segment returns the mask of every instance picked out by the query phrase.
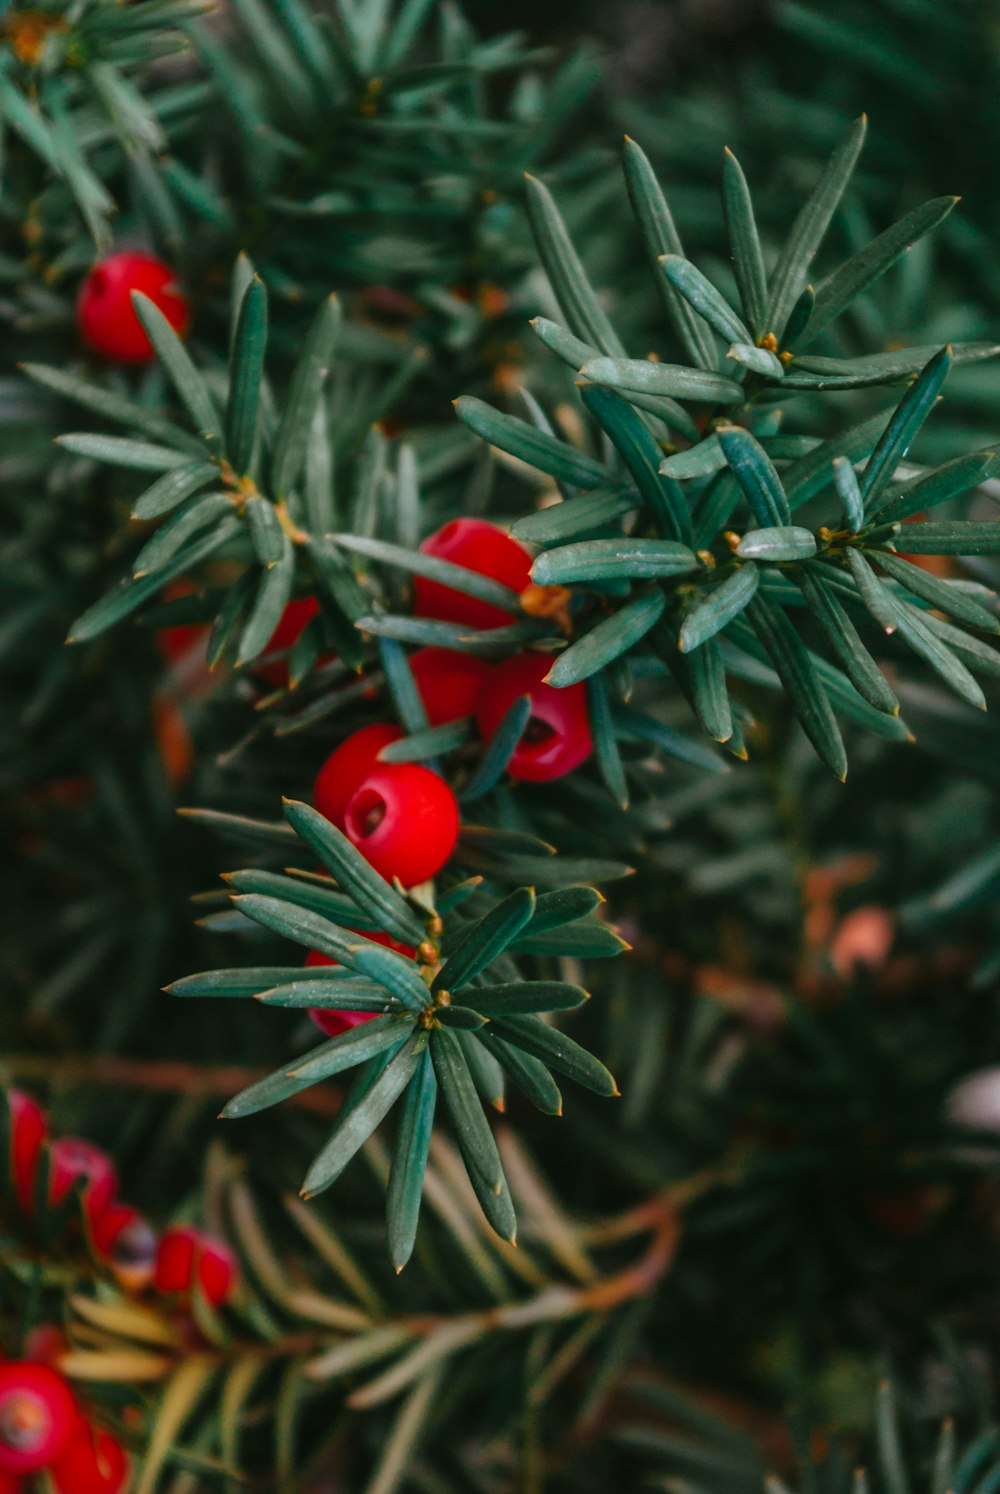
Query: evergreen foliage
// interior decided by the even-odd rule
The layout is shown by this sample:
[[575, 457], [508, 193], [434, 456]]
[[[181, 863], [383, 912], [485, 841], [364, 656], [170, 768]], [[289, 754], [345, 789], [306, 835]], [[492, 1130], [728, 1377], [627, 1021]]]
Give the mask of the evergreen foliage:
[[[199, 1221], [235, 1251], [238, 1286], [221, 1300], [138, 1291], [99, 1241], [82, 1183], [52, 1201], [53, 1143], [42, 1146], [30, 1209], [19, 1192], [15, 1109], [0, 1113], [0, 1352], [18, 1360], [40, 1326], [60, 1327], [59, 1367], [129, 1450], [133, 1494], [235, 1489], [506, 1494], [645, 1488], [718, 1494], [986, 1494], [1000, 1486], [996, 1393], [997, 1102], [987, 1073], [998, 1062], [997, 727], [1000, 548], [995, 204], [981, 181], [959, 206], [940, 180], [970, 130], [996, 135], [990, 4], [779, 5], [738, 56], [705, 58], [669, 97], [617, 94], [589, 43], [566, 53], [511, 32], [480, 35], [458, 8], [428, 0], [51, 1], [4, 10], [0, 51], [0, 308], [8, 348], [0, 382], [0, 750], [9, 877], [1, 907], [0, 1080], [44, 1095], [56, 1129], [104, 1144], [154, 1227]], [[378, 763], [428, 766], [455, 792], [461, 833], [439, 876], [410, 888], [383, 877], [311, 801], [318, 768], [356, 730], [386, 721], [399, 729]], [[522, 694], [491, 735], [474, 716], [431, 722], [411, 661], [429, 647], [488, 662], [546, 655], [550, 687], [584, 692], [593, 753], [550, 782], [521, 781], [514, 755], [536, 722]], [[136, 295], [151, 361], [117, 367], [81, 347], [73, 301], [90, 264], [122, 244], [162, 256], [192, 301], [190, 336]], [[530, 584], [520, 591], [423, 545], [457, 516], [490, 519], [530, 552]], [[427, 582], [508, 617], [500, 628], [425, 615], [415, 599]], [[310, 1046], [307, 1011], [369, 1018]], [[305, 605], [305, 626], [280, 642], [289, 606]]]

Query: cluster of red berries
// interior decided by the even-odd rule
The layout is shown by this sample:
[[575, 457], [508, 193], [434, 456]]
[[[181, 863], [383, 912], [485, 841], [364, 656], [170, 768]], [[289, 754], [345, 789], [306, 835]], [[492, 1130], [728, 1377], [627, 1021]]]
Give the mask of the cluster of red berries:
[[[343, 832], [379, 873], [408, 887], [433, 877], [452, 855], [459, 832], [459, 811], [454, 794], [438, 774], [421, 765], [381, 763], [378, 754], [404, 734], [396, 724], [378, 723], [353, 732], [325, 761], [314, 784], [315, 807]], [[517, 654], [496, 665], [476, 655], [434, 647], [418, 649], [408, 661], [431, 727], [474, 716], [485, 744], [491, 740], [513, 703], [526, 695], [532, 704], [528, 724], [507, 766], [514, 779], [538, 782], [552, 780], [573, 770], [588, 757], [592, 746], [585, 689], [581, 684], [559, 690], [544, 682], [554, 658], [536, 653]], [[530, 553], [496, 526], [480, 520], [460, 519], [448, 524], [425, 541], [420, 549], [497, 580], [521, 595], [530, 584]], [[415, 581], [414, 611], [420, 616], [455, 622], [477, 629], [501, 628], [514, 620], [500, 608], [418, 575]], [[314, 1010], [311, 1017], [330, 1037], [368, 1020], [369, 1013]], [[412, 956], [413, 950], [379, 933], [365, 933], [368, 938]], [[315, 950], [305, 962], [310, 967], [337, 963]]]
[[[146, 1219], [130, 1205], [117, 1200], [118, 1175], [112, 1160], [104, 1150], [84, 1138], [64, 1137], [50, 1140], [47, 1118], [35, 1099], [18, 1088], [6, 1091], [9, 1119], [10, 1173], [19, 1206], [26, 1217], [34, 1216], [40, 1204], [51, 1208], [64, 1200], [73, 1186], [79, 1187], [80, 1202], [89, 1237], [96, 1254], [105, 1260], [121, 1287], [135, 1294], [149, 1289], [180, 1300], [189, 1299], [196, 1288], [213, 1307], [228, 1300], [237, 1282], [235, 1258], [224, 1243], [191, 1226], [173, 1226], [158, 1236]], [[47, 1162], [48, 1187], [47, 1200], [39, 1199], [43, 1152]]]
[[[378, 872], [409, 887], [434, 876], [452, 855], [460, 826], [455, 795], [437, 774], [422, 765], [379, 763], [379, 752], [403, 733], [389, 724], [369, 727], [354, 734], [332, 754], [317, 777], [316, 806], [351, 839]], [[549, 781], [573, 770], [589, 755], [591, 744], [585, 689], [581, 684], [558, 690], [545, 682], [553, 657], [534, 653], [516, 654], [496, 666], [470, 655], [437, 648], [418, 649], [410, 662], [431, 726], [474, 715], [483, 740], [489, 743], [510, 707], [521, 697], [530, 696], [532, 716], [507, 766], [512, 777], [535, 782]], [[152, 347], [130, 300], [134, 290], [148, 295], [178, 332], [186, 332], [190, 309], [168, 266], [143, 252], [121, 251], [98, 262], [84, 280], [77, 303], [80, 334], [94, 350], [118, 362], [142, 362], [152, 357]], [[531, 591], [531, 553], [496, 526], [478, 519], [457, 519], [445, 525], [422, 544], [421, 551], [493, 579], [521, 597]], [[487, 630], [508, 626], [515, 618], [501, 607], [418, 574], [414, 584], [415, 615]], [[317, 598], [307, 595], [288, 604], [254, 672], [278, 689], [289, 684], [287, 655], [319, 609]], [[206, 639], [208, 630], [198, 626], [163, 631], [159, 641], [165, 655], [175, 663]]]
[[34, 1359], [0, 1361], [0, 1494], [21, 1494], [29, 1477], [45, 1469], [57, 1494], [124, 1494], [130, 1479], [130, 1458], [119, 1440], [108, 1430], [96, 1427], [85, 1415], [72, 1388], [55, 1367]]
[[[435, 875], [453, 853], [459, 830], [458, 805], [450, 789], [436, 773], [421, 765], [380, 763], [379, 753], [403, 735], [398, 727], [387, 723], [361, 728], [338, 747], [321, 768], [313, 791], [316, 808], [342, 830], [380, 874], [410, 887]], [[535, 653], [517, 654], [495, 665], [477, 656], [441, 648], [422, 648], [409, 661], [431, 727], [474, 715], [484, 742], [491, 740], [511, 706], [522, 696], [531, 698], [531, 718], [507, 766], [512, 778], [538, 782], [554, 779], [576, 768], [592, 750], [585, 689], [581, 684], [558, 690], [544, 682], [554, 658]], [[453, 520], [423, 543], [421, 550], [487, 575], [521, 594], [530, 584], [530, 553], [496, 526], [477, 519]], [[500, 608], [419, 575], [415, 578], [415, 614], [484, 629], [506, 626], [514, 619]]]
[[[76, 1186], [89, 1241], [123, 1288], [133, 1293], [151, 1290], [171, 1299], [186, 1314], [195, 1291], [215, 1307], [230, 1299], [237, 1284], [237, 1266], [231, 1251], [220, 1241], [191, 1226], [174, 1226], [158, 1236], [139, 1212], [117, 1199], [117, 1173], [112, 1159], [95, 1144], [78, 1137], [50, 1138], [46, 1114], [31, 1096], [17, 1088], [6, 1091], [10, 1179], [19, 1208], [28, 1219], [41, 1208], [59, 1205]], [[39, 1329], [30, 1338], [26, 1359], [0, 1361], [0, 1494], [20, 1494], [24, 1479], [45, 1468], [58, 1494], [124, 1494], [129, 1478], [129, 1459], [121, 1443], [107, 1430], [94, 1426], [83, 1413], [74, 1392], [56, 1366], [67, 1344], [59, 1330]]]

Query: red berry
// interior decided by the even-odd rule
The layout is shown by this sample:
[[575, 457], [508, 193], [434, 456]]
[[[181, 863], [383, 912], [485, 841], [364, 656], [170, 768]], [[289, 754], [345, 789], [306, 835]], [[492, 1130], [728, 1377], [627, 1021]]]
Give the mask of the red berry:
[[0, 1366], [0, 1472], [21, 1474], [33, 1472], [51, 1463], [65, 1446], [77, 1422], [79, 1413], [74, 1396], [63, 1376], [48, 1365], [24, 1362], [11, 1362]]
[[296, 643], [308, 624], [320, 611], [320, 604], [314, 594], [306, 597], [294, 599], [287, 604], [276, 627], [263, 652], [264, 660], [253, 665], [254, 672], [276, 688], [284, 688], [289, 683], [289, 670], [287, 656], [271, 660], [268, 655], [277, 654], [287, 655]]
[[178, 625], [162, 629], [157, 633], [157, 645], [164, 660], [169, 664], [177, 666], [187, 666], [196, 662], [200, 666], [204, 666], [208, 642], [211, 630], [207, 625], [196, 623]]
[[456, 798], [446, 783], [430, 769], [414, 764], [378, 764], [361, 782], [344, 810], [344, 833], [380, 875], [390, 882], [394, 876], [407, 888], [433, 877], [450, 858], [459, 834], [459, 813]]
[[113, 361], [128, 363], [148, 362], [153, 358], [153, 349], [132, 305], [131, 294], [137, 291], [149, 298], [163, 314], [176, 332], [184, 336], [189, 324], [189, 302], [177, 285], [172, 269], [154, 256], [134, 251], [120, 251], [96, 263], [83, 281], [77, 303], [77, 322], [82, 337], [94, 351]]
[[17, 1089], [11, 1089], [6, 1093], [10, 1119], [11, 1167], [17, 1196], [21, 1207], [26, 1213], [31, 1211], [34, 1195], [34, 1184], [38, 1154], [48, 1132], [47, 1120], [41, 1108], [29, 1094]]
[[[446, 560], [496, 580], [520, 595], [529, 585], [532, 557], [524, 547], [498, 527], [483, 520], [462, 518], [451, 521], [425, 540], [420, 547], [421, 552]], [[447, 586], [418, 575], [414, 579], [414, 611], [415, 615], [466, 624], [477, 629], [490, 629], [510, 624], [513, 614]]]
[[506, 713], [518, 698], [527, 695], [531, 697], [531, 716], [508, 766], [508, 772], [516, 779], [540, 782], [560, 777], [576, 768], [589, 756], [592, 746], [585, 685], [579, 683], [560, 689], [544, 683], [544, 678], [555, 661], [552, 655], [522, 654], [507, 659], [493, 669], [480, 694], [477, 707], [477, 718], [484, 741], [490, 742]]
[[130, 1471], [128, 1454], [111, 1432], [93, 1427], [81, 1418], [66, 1445], [52, 1467], [52, 1476], [58, 1494], [122, 1494], [128, 1485]]
[[435, 647], [418, 649], [408, 660], [431, 727], [474, 714], [479, 693], [492, 668], [489, 662], [473, 655]]
[[401, 738], [404, 734], [399, 727], [388, 723], [381, 723], [360, 729], [347, 738], [328, 758], [318, 774], [314, 788], [314, 803], [318, 811], [343, 831], [346, 807], [363, 779], [377, 766], [376, 757], [383, 747]]
[[[309, 1014], [314, 1023], [328, 1036], [335, 1037], [369, 1019], [376, 1014], [367, 1012], [340, 1011], [318, 1008], [309, 1010]], [[413, 948], [394, 939], [384, 931], [359, 931], [364, 938], [401, 953], [412, 956], [414, 952]], [[311, 951], [305, 962], [305, 968], [314, 968], [318, 966], [336, 966], [339, 962], [317, 951]]]
[[107, 1260], [119, 1282], [130, 1291], [140, 1291], [150, 1284], [153, 1278], [158, 1245], [157, 1235], [144, 1217], [128, 1204], [112, 1203], [95, 1221], [92, 1231], [94, 1249]]
[[177, 1226], [163, 1232], [157, 1253], [154, 1280], [156, 1290], [165, 1294], [190, 1295], [196, 1281], [209, 1304], [218, 1306], [229, 1297], [236, 1282], [237, 1270], [235, 1259], [228, 1247], [218, 1240], [190, 1226]]
[[56, 1365], [61, 1356], [71, 1347], [64, 1331], [54, 1324], [41, 1324], [30, 1332], [24, 1344], [24, 1358], [30, 1361], [52, 1365]]
[[80, 1195], [86, 1215], [93, 1230], [101, 1215], [113, 1202], [117, 1187], [117, 1173], [111, 1158], [101, 1148], [82, 1138], [66, 1137], [53, 1142], [49, 1149], [49, 1196], [51, 1205], [58, 1204], [66, 1195], [78, 1178], [84, 1180]]
[[[160, 629], [156, 636], [157, 646], [165, 662], [186, 674], [199, 674], [208, 670], [206, 654], [211, 631], [208, 624], [203, 622], [177, 624]], [[167, 602], [190, 596], [196, 592], [195, 584], [187, 580], [175, 580], [164, 589], [163, 600]]]

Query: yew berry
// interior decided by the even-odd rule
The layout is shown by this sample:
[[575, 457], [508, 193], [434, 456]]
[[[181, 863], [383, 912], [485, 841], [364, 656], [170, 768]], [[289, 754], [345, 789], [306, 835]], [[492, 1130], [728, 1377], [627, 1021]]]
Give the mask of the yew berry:
[[589, 756], [592, 746], [585, 685], [579, 683], [560, 689], [544, 683], [544, 678], [555, 661], [552, 655], [522, 654], [506, 659], [492, 670], [480, 693], [477, 705], [477, 719], [484, 741], [489, 742], [509, 709], [517, 699], [526, 695], [531, 698], [531, 716], [508, 765], [508, 772], [516, 779], [539, 782], [555, 779], [575, 769]]
[[49, 1196], [51, 1205], [59, 1204], [79, 1178], [82, 1182], [79, 1196], [92, 1230], [102, 1214], [113, 1202], [117, 1187], [117, 1174], [112, 1160], [101, 1148], [82, 1138], [66, 1137], [53, 1142], [49, 1149]]
[[125, 363], [147, 362], [153, 358], [153, 349], [132, 304], [132, 292], [140, 292], [155, 304], [175, 331], [183, 335], [187, 330], [190, 318], [188, 301], [177, 285], [172, 268], [153, 256], [137, 251], [120, 251], [96, 263], [82, 283], [77, 303], [77, 324], [83, 338], [93, 350], [113, 361]]
[[74, 1396], [63, 1376], [48, 1365], [21, 1361], [0, 1364], [0, 1471], [10, 1474], [31, 1473], [52, 1463], [65, 1446], [76, 1425], [79, 1414]]
[[36, 1169], [39, 1152], [48, 1132], [47, 1120], [40, 1106], [28, 1093], [12, 1088], [6, 1093], [10, 1120], [10, 1162], [15, 1189], [20, 1206], [26, 1213], [30, 1211], [33, 1203]]
[[319, 602], [314, 595], [292, 600], [287, 604], [272, 635], [263, 651], [264, 659], [253, 666], [255, 673], [276, 688], [283, 688], [289, 683], [289, 669], [287, 657], [275, 658], [267, 657], [276, 654], [287, 655], [295, 645], [309, 623], [320, 611]]
[[492, 665], [484, 659], [468, 654], [436, 647], [418, 649], [408, 660], [431, 727], [474, 714], [479, 693], [491, 671]]
[[[529, 586], [532, 557], [526, 549], [496, 525], [477, 519], [462, 518], [450, 521], [419, 546], [422, 553], [444, 559], [497, 581], [519, 594]], [[508, 625], [514, 618], [510, 612], [419, 575], [414, 577], [414, 611], [416, 615], [464, 624], [480, 629], [489, 629]]]
[[56, 1365], [59, 1359], [70, 1347], [68, 1339], [63, 1329], [52, 1323], [38, 1325], [28, 1335], [24, 1345], [24, 1360], [51, 1365]]
[[231, 1294], [237, 1278], [237, 1269], [234, 1255], [224, 1243], [191, 1226], [176, 1226], [164, 1232], [160, 1240], [156, 1258], [154, 1284], [157, 1291], [165, 1294], [189, 1296], [197, 1283], [205, 1299], [214, 1306], [222, 1304]]
[[129, 1482], [130, 1464], [128, 1455], [121, 1443], [108, 1431], [94, 1427], [81, 1418], [51, 1470], [57, 1494], [122, 1494]]
[[378, 754], [384, 746], [401, 738], [403, 733], [399, 727], [387, 722], [362, 728], [347, 738], [329, 757], [321, 768], [314, 785], [314, 803], [318, 811], [343, 831], [346, 807], [362, 781], [377, 765], [376, 761]]
[[[318, 1008], [309, 1010], [309, 1014], [314, 1023], [328, 1036], [336, 1037], [368, 1020], [375, 1014], [368, 1012], [340, 1011]], [[383, 931], [359, 931], [364, 938], [400, 953], [413, 956], [413, 948], [396, 940]], [[305, 962], [305, 968], [315, 968], [319, 966], [336, 966], [339, 962], [318, 951], [311, 951]]]
[[[212, 681], [207, 659], [207, 650], [212, 628], [202, 621], [178, 624], [160, 629], [156, 636], [157, 647], [163, 659], [183, 681], [189, 691], [195, 685], [199, 692]], [[194, 595], [197, 589], [192, 581], [178, 578], [164, 589], [163, 600], [169, 602]]]
[[130, 1291], [141, 1291], [153, 1280], [159, 1238], [148, 1222], [137, 1210], [126, 1204], [112, 1203], [95, 1221], [92, 1228], [92, 1237], [95, 1250], [108, 1262], [119, 1282]]
[[176, 625], [161, 629], [157, 635], [157, 645], [165, 661], [170, 665], [185, 666], [192, 660], [197, 660], [199, 667], [204, 665], [210, 630], [207, 625], [198, 623]]
[[435, 772], [415, 764], [386, 764], [375, 766], [361, 782], [344, 809], [344, 832], [373, 868], [389, 882], [395, 876], [407, 888], [433, 877], [452, 855], [459, 833], [458, 804], [450, 788]]

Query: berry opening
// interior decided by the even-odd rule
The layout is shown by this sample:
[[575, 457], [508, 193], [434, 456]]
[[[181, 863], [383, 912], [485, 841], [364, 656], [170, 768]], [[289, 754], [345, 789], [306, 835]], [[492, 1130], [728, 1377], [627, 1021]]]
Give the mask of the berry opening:
[[133, 1221], [123, 1229], [114, 1242], [111, 1260], [115, 1266], [123, 1269], [151, 1266], [155, 1260], [158, 1244], [157, 1236], [149, 1224], [143, 1219]]
[[0, 1443], [19, 1453], [31, 1454], [42, 1448], [52, 1433], [53, 1418], [42, 1397], [25, 1390], [21, 1390], [10, 1395], [0, 1402]]
[[372, 835], [382, 823], [387, 812], [386, 801], [376, 789], [362, 789], [354, 798], [347, 811], [348, 828], [352, 836], [363, 839]]
[[544, 745], [557, 735], [554, 727], [547, 721], [540, 717], [530, 716], [520, 740], [523, 746], [534, 747], [540, 747]]

